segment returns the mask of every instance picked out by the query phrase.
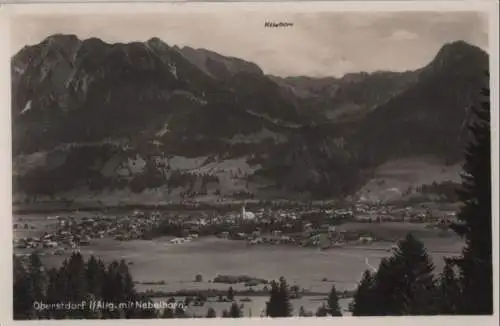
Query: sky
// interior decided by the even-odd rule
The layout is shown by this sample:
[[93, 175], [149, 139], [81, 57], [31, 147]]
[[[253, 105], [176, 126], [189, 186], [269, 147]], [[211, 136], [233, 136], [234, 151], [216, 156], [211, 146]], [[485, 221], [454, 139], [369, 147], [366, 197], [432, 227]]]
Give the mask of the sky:
[[[17, 15], [11, 22], [11, 54], [15, 53], [24, 46], [38, 43], [51, 34], [74, 34], [81, 38], [98, 37], [109, 43], [116, 42], [145, 41], [153, 37], [158, 37], [171, 46], [175, 45], [209, 49], [224, 55], [236, 57], [258, 64], [266, 74], [281, 76], [309, 76], [313, 77], [332, 76], [339, 77], [347, 73], [364, 71], [369, 72], [382, 70], [399, 71], [418, 69], [429, 63], [441, 47], [448, 42], [463, 40], [487, 50], [488, 44], [488, 24], [486, 15], [478, 12], [333, 12], [280, 13], [269, 11], [227, 12], [215, 13], [194, 12], [126, 15], [93, 14], [65, 15]], [[266, 21], [294, 23], [292, 27], [278, 28], [267, 28], [263, 25]]]

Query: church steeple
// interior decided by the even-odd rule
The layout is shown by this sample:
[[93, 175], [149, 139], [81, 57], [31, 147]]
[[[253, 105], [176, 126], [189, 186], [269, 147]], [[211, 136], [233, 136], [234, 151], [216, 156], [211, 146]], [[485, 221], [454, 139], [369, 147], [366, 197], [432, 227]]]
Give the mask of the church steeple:
[[240, 219], [243, 220], [245, 220], [246, 212], [245, 203], [243, 203], [241, 207]]

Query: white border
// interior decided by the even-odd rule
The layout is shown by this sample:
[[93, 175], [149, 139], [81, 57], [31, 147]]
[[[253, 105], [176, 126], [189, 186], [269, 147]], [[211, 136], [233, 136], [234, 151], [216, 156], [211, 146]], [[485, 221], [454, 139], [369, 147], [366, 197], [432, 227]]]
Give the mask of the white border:
[[[74, 15], [81, 14], [119, 14], [132, 13], [136, 14], [178, 12], [215, 12], [239, 10], [293, 12], [309, 12], [328, 11], [345, 12], [364, 11], [368, 12], [423, 11], [483, 11], [489, 15], [489, 42], [491, 90], [492, 167], [493, 229], [494, 305], [495, 313], [493, 317], [446, 317], [442, 316], [430, 317], [347, 317], [339, 319], [323, 318], [304, 318], [272, 319], [266, 318], [218, 319], [176, 319], [175, 323], [181, 325], [233, 325], [237, 323], [243, 325], [259, 324], [290, 325], [330, 324], [383, 326], [404, 325], [411, 326], [452, 324], [457, 325], [497, 325], [499, 312], [499, 287], [498, 276], [499, 252], [498, 248], [499, 214], [498, 198], [500, 198], [498, 182], [499, 178], [499, 89], [499, 6], [496, 0], [486, 1], [473, 1], [368, 1], [328, 2], [324, 1], [310, 2], [301, 1], [289, 2], [185, 2], [163, 3], [78, 3], [25, 4], [0, 5], [0, 38], [3, 42], [0, 52], [0, 102], [2, 107], [0, 122], [0, 177], [4, 186], [0, 187], [0, 256], [1, 260], [0, 277], [2, 292], [0, 299], [0, 325], [12, 324], [29, 325], [29, 321], [12, 321], [12, 226], [11, 222], [12, 206], [11, 176], [10, 105], [10, 17], [23, 14], [37, 15], [54, 14]], [[95, 325], [107, 325], [115, 323], [131, 325], [162, 325], [174, 321], [158, 320], [91, 320]], [[89, 320], [55, 321], [37, 321], [37, 325], [52, 325], [58, 323], [80, 325], [85, 325]]]
[[44, 15], [63, 14], [67, 15], [76, 14], [116, 14], [135, 13], [139, 14], [150, 13], [184, 12], [188, 10], [192, 12], [226, 12], [235, 10], [256, 11], [264, 10], [268, 11], [291, 12], [319, 12], [328, 11], [343, 12], [348, 11], [353, 12], [371, 12], [375, 11], [384, 12], [417, 11], [482, 11], [489, 12], [495, 7], [494, 0], [471, 0], [425, 1], [369, 1], [279, 1], [263, 2], [259, 1], [223, 2], [204, 2], [176, 1], [167, 3], [155, 2], [101, 3], [53, 3], [43, 4], [39, 3], [27, 4], [11, 4], [8, 8], [11, 14], [31, 14]]

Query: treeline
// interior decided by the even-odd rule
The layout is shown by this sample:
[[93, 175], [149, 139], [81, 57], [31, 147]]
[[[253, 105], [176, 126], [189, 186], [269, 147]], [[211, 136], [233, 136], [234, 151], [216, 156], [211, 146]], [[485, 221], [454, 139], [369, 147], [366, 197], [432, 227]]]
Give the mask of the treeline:
[[181, 193], [181, 197], [193, 197], [197, 195], [208, 195], [208, 186], [210, 183], [218, 185], [220, 182], [218, 176], [202, 173], [184, 172], [177, 170], [170, 170], [170, 167], [160, 168], [153, 162], [148, 162], [144, 170], [144, 171], [134, 176], [130, 183], [130, 187], [133, 192], [139, 193], [147, 189], [154, 189], [162, 186], [166, 186], [170, 189], [174, 189], [183, 187], [188, 189]]
[[[294, 315], [293, 307], [290, 300], [293, 298], [293, 288], [288, 285], [286, 279], [282, 277], [277, 281], [271, 281], [270, 298], [266, 303], [265, 314], [268, 317], [276, 318], [283, 317], [290, 317]], [[318, 317], [331, 316], [342, 316], [341, 309], [339, 303], [339, 294], [334, 285], [333, 285], [329, 294], [326, 299], [326, 303], [321, 304], [314, 315]], [[301, 306], [298, 313], [299, 316], [304, 317], [313, 316], [312, 312], [308, 312]]]
[[461, 256], [446, 259], [444, 271], [438, 276], [434, 276], [434, 266], [423, 245], [411, 235], [401, 242], [391, 258], [382, 260], [376, 273], [365, 272], [356, 292], [352, 306], [353, 314], [359, 316], [407, 315], [489, 315], [493, 314], [493, 282], [492, 239], [490, 122], [489, 89], [483, 91], [486, 100], [474, 110], [475, 118], [469, 128], [473, 138], [466, 150], [462, 184], [457, 194], [463, 205], [458, 214], [458, 222], [452, 225], [452, 229], [466, 241]]
[[[168, 299], [168, 303], [177, 303], [175, 309], [168, 307], [162, 310], [156, 309], [148, 294], [141, 294], [136, 291], [127, 265], [123, 260], [119, 262], [115, 261], [106, 266], [103, 261], [92, 256], [86, 262], [79, 252], [75, 252], [58, 268], [46, 269], [42, 263], [37, 253], [33, 253], [26, 259], [14, 256], [13, 295], [14, 320], [50, 319], [127, 319], [138, 318], [142, 319], [199, 317], [187, 313], [186, 309], [191, 304], [202, 305], [207, 301], [207, 297], [200, 293], [196, 296], [187, 296], [183, 302], [178, 302], [173, 298]], [[280, 317], [291, 316], [293, 310], [289, 300], [298, 296], [299, 288], [295, 286], [289, 286], [283, 277], [278, 281], [272, 281], [269, 285], [270, 298], [266, 306], [265, 315], [272, 317]], [[222, 311], [219, 317], [228, 318], [234, 318], [243, 317], [243, 304], [238, 304], [235, 299], [235, 291], [229, 286], [226, 299], [219, 295], [219, 301], [231, 302], [230, 308]], [[335, 315], [341, 315], [338, 303], [338, 294], [334, 286], [328, 298], [328, 306], [320, 306], [318, 316], [323, 315], [322, 311], [331, 312]], [[209, 306], [205, 318], [217, 317], [217, 312]], [[72, 307], [56, 306], [70, 303]], [[91, 302], [102, 303], [97, 306], [92, 306]], [[121, 305], [131, 304], [125, 307]]]
[[24, 192], [31, 196], [42, 195], [51, 197], [78, 186], [85, 187], [92, 191], [109, 190], [121, 190], [129, 187], [134, 193], [140, 193], [147, 189], [153, 189], [163, 186], [173, 189], [183, 187], [187, 188], [184, 195], [188, 197], [203, 194], [207, 195], [209, 183], [217, 185], [221, 182], [217, 176], [205, 173], [188, 172], [172, 169], [168, 163], [156, 162], [156, 156], [151, 151], [144, 156], [146, 160], [144, 170], [129, 177], [111, 176], [105, 176], [99, 171], [94, 170], [96, 162], [106, 162], [110, 166], [116, 168], [131, 155], [132, 151], [123, 149], [117, 145], [107, 144], [102, 144], [98, 146], [75, 146], [49, 154], [55, 158], [64, 159], [64, 164], [55, 166], [49, 169], [35, 169], [23, 175], [14, 175], [12, 180], [14, 192]]
[[[376, 272], [366, 270], [355, 292], [349, 309], [354, 316], [387, 316], [410, 315], [444, 315], [467, 314], [461, 290], [461, 280], [459, 275], [451, 262], [447, 262], [442, 273], [435, 275], [435, 267], [424, 246], [421, 242], [409, 234], [406, 238], [400, 241], [397, 248], [392, 256], [382, 260]], [[290, 291], [285, 279], [281, 278], [279, 282], [271, 283], [270, 299], [267, 304], [266, 315], [272, 317], [289, 317], [295, 315], [290, 301]], [[334, 284], [325, 304], [320, 305], [314, 314], [301, 307], [298, 313], [300, 317], [317, 316], [343, 316], [339, 304], [339, 295]]]
[[355, 293], [351, 308], [353, 316], [439, 315], [459, 314], [459, 285], [458, 276], [450, 263], [447, 262], [443, 272], [436, 276], [434, 272], [434, 265], [423, 244], [410, 234], [400, 242], [398, 247], [390, 258], [383, 258], [376, 272], [365, 271], [362, 279]]
[[[136, 292], [128, 267], [124, 261], [113, 262], [107, 266], [100, 260], [92, 256], [86, 262], [80, 253], [75, 252], [63, 262], [61, 267], [47, 270], [36, 253], [30, 255], [27, 261], [14, 256], [13, 295], [14, 319], [79, 319], [140, 318], [157, 318], [157, 312], [153, 309], [142, 309], [131, 307], [131, 309], [116, 309], [120, 303], [133, 302], [141, 302], [147, 304], [150, 300]], [[52, 309], [40, 309], [38, 304], [54, 305], [60, 303], [69, 303], [76, 304], [86, 302], [86, 306], [75, 309], [56, 308]], [[90, 301], [98, 301], [115, 304], [97, 309], [90, 307]]]

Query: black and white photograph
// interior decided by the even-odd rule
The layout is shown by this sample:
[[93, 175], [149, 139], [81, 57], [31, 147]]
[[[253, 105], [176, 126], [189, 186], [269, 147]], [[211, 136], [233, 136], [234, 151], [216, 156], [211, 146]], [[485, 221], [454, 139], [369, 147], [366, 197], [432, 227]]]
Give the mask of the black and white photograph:
[[498, 100], [492, 101], [491, 79], [496, 75], [498, 35], [489, 32], [499, 8], [490, 6], [458, 10], [409, 9], [400, 4], [401, 10], [331, 10], [324, 6], [301, 10], [299, 5], [253, 5], [176, 6], [172, 9], [114, 13], [102, 10], [65, 13], [12, 11], [9, 17], [10, 103], [12, 222], [4, 227], [12, 233], [9, 272], [12, 278], [12, 320], [102, 319], [259, 318], [309, 317], [494, 315], [496, 308], [498, 237], [498, 172], [498, 156]]

